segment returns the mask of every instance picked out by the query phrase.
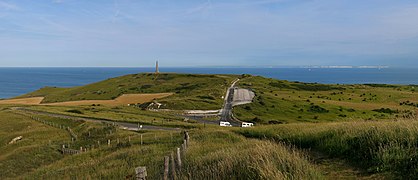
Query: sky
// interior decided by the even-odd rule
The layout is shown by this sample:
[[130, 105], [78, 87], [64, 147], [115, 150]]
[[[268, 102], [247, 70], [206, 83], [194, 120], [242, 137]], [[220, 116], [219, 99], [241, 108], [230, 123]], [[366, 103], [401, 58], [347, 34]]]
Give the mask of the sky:
[[412, 0], [193, 0], [27, 0], [0, 0], [0, 67], [130, 67], [153, 66], [156, 60], [160, 60], [160, 66], [175, 67], [236, 66], [278, 67], [285, 66], [334, 65], [372, 66], [377, 65], [403, 67], [418, 67], [418, 0]]

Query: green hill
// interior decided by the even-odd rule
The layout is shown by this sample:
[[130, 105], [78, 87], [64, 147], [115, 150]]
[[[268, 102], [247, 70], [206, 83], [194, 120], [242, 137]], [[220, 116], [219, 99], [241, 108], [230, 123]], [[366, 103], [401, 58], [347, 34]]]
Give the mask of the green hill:
[[222, 97], [233, 80], [239, 76], [231, 75], [208, 75], [186, 74], [159, 74], [156, 78], [155, 74], [145, 73], [122, 76], [84, 86], [69, 88], [46, 87], [34, 92], [16, 98], [37, 97], [45, 97], [42, 103], [49, 103], [70, 101], [83, 100], [109, 100], [114, 99], [124, 94], [147, 93], [176, 93], [169, 97], [159, 100], [159, 102], [163, 104], [162, 108], [177, 109], [219, 109], [222, 105], [223, 101]]
[[251, 89], [255, 92], [256, 96], [253, 103], [236, 107], [234, 109], [234, 115], [238, 118], [242, 120], [258, 123], [271, 124], [276, 124], [292, 122], [309, 122], [340, 121], [357, 119], [366, 120], [370, 120], [407, 117], [415, 115], [418, 107], [418, 97], [415, 91], [415, 86], [388, 85], [380, 84], [350, 85], [325, 84], [294, 82], [272, 79], [256, 76], [248, 76], [240, 81], [237, 85], [241, 87]]
[[220, 109], [222, 105], [226, 90], [235, 79], [239, 78], [238, 87], [251, 89], [255, 92], [256, 96], [252, 103], [235, 107], [233, 113], [240, 120], [264, 124], [276, 124], [294, 122], [307, 122], [340, 121], [355, 119], [369, 120], [393, 118], [399, 118], [414, 115], [418, 105], [418, 101], [415, 91], [415, 86], [410, 86], [375, 84], [353, 85], [324, 84], [283, 81], [259, 76], [241, 75], [206, 75], [184, 74], [160, 74], [157, 78], [154, 74], [146, 73], [118, 77], [80, 87], [64, 88], [47, 87], [20, 97], [45, 97], [42, 103], [47, 103], [82, 100], [110, 100], [124, 94], [143, 93], [174, 93], [174, 95], [162, 99], [156, 100], [164, 105], [160, 108], [177, 110], [194, 109]]
[[[156, 100], [169, 109], [218, 109], [222, 106], [224, 93], [235, 79], [240, 78], [237, 86], [250, 89], [256, 93], [253, 103], [234, 107], [233, 114], [240, 119], [257, 123], [253, 128], [223, 127], [207, 124], [198, 124], [194, 121], [184, 122], [182, 117], [173, 112], [158, 112], [145, 110], [130, 106], [111, 107], [105, 106], [79, 106], [75, 107], [47, 106], [25, 106], [25, 108], [67, 115], [140, 123], [146, 125], [179, 127], [189, 130], [191, 137], [191, 141], [184, 155], [183, 168], [177, 172], [178, 179], [340, 179], [357, 179], [362, 177], [380, 179], [398, 176], [406, 179], [417, 176], [416, 156], [417, 148], [417, 114], [418, 97], [415, 91], [416, 86], [384, 85], [369, 84], [365, 85], [347, 85], [292, 82], [247, 75], [203, 75], [181, 74], [161, 74], [157, 77], [153, 74], [135, 74], [110, 79], [81, 87], [65, 88], [56, 88], [48, 87], [20, 97], [45, 97], [44, 103], [83, 100], [113, 99], [123, 94], [140, 93], [162, 93], [171, 92], [175, 95]], [[27, 179], [90, 179], [131, 179], [136, 166], [147, 166], [149, 179], [162, 179], [164, 156], [171, 155], [183, 142], [183, 134], [179, 131], [162, 131], [142, 130], [138, 132], [125, 131], [110, 124], [87, 122], [80, 120], [68, 120], [42, 114], [31, 115], [11, 106], [0, 106], [0, 178]], [[88, 148], [87, 152], [75, 155], [61, 154], [62, 145], [66, 145], [70, 149], [77, 150], [81, 147]], [[8, 143], [20, 135], [23, 139], [13, 144]], [[107, 146], [108, 139], [113, 143]], [[70, 127], [71, 131], [61, 126]], [[280, 124], [298, 122], [291, 124]]]

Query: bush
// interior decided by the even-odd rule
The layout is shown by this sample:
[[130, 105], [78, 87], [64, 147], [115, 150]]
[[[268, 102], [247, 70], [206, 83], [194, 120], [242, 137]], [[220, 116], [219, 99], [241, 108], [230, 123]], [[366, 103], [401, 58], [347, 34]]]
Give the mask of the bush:
[[382, 109], [377, 109], [373, 110], [373, 111], [381, 113], [391, 114], [395, 114], [400, 112], [397, 110], [393, 110], [389, 108], [380, 108]]
[[66, 112], [78, 114], [82, 114], [84, 113], [79, 110], [73, 109], [71, 110], [67, 110]]
[[317, 105], [311, 105], [308, 111], [310, 112], [319, 113], [327, 113], [330, 111]]

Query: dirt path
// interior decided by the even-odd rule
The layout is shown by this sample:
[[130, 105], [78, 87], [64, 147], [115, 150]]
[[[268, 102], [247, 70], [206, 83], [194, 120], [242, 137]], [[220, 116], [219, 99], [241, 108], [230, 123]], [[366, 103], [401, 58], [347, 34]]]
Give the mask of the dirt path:
[[336, 158], [332, 158], [322, 153], [312, 150], [307, 152], [314, 163], [320, 171], [322, 171], [325, 177], [330, 180], [339, 179], [353, 179], [373, 180], [390, 179], [381, 174], [375, 174], [369, 173], [364, 170], [357, 167], [353, 166], [348, 162], [342, 159]]

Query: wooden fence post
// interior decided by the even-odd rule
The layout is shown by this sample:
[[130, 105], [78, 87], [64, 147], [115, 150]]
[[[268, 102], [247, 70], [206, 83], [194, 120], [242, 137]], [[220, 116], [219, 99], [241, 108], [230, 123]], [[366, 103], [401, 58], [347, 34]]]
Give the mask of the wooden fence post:
[[190, 137], [187, 131], [185, 131], [184, 134], [185, 137], [184, 138], [187, 142], [188, 144]]
[[181, 169], [182, 163], [181, 157], [180, 148], [177, 148], [177, 162], [179, 169]]
[[176, 171], [175, 165], [174, 154], [172, 151], [170, 155], [171, 163], [171, 176], [173, 180], [177, 180]]
[[166, 156], [164, 158], [164, 175], [163, 180], [168, 180], [169, 168], [169, 158], [170, 157]]
[[135, 167], [136, 179], [139, 180], [146, 180], [147, 174], [147, 172], [146, 167], [137, 167], [136, 169]]
[[141, 145], [143, 145], [143, 134], [140, 135], [141, 141]]

